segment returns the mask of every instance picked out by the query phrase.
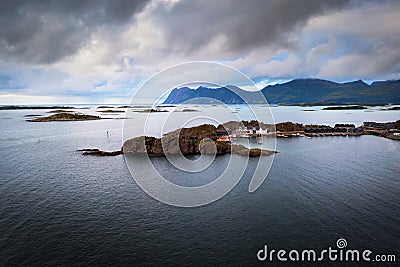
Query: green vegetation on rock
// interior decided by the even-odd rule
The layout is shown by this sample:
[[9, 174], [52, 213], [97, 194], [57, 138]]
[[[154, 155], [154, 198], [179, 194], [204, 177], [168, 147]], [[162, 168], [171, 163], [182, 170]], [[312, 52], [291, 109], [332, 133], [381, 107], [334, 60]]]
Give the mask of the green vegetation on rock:
[[89, 115], [74, 113], [75, 114], [67, 113], [59, 113], [46, 117], [42, 117], [33, 119], [27, 121], [34, 122], [40, 122], [59, 121], [79, 121], [94, 120], [98, 120], [102, 118], [98, 116]]

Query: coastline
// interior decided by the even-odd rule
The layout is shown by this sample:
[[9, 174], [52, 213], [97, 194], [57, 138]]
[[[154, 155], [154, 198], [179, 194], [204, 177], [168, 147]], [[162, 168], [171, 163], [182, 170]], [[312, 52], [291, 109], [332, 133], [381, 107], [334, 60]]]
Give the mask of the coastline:
[[[96, 148], [78, 149], [83, 155], [100, 156], [115, 156], [123, 154], [141, 155], [146, 154], [152, 157], [162, 157], [168, 154], [196, 155], [201, 154], [214, 154], [218, 155], [235, 154], [253, 157], [273, 155], [279, 151], [266, 150], [258, 148], [248, 148], [242, 145], [232, 143], [232, 140], [239, 138], [254, 138], [263, 136], [277, 138], [289, 138], [304, 137], [309, 138], [331, 136], [348, 136], [353, 137], [365, 135], [373, 135], [400, 141], [400, 120], [393, 122], [381, 123], [371, 122], [365, 122], [363, 126], [357, 127], [352, 124], [337, 124], [333, 127], [322, 125], [305, 125], [297, 123], [289, 122], [280, 123], [272, 125], [254, 121], [244, 121], [238, 122], [232, 121], [216, 126], [205, 124], [188, 128], [181, 128], [166, 134], [160, 138], [149, 136], [141, 136], [132, 138], [125, 141], [120, 150], [114, 151], [104, 151]], [[226, 126], [234, 127], [245, 126], [245, 129], [240, 128], [234, 131]]]

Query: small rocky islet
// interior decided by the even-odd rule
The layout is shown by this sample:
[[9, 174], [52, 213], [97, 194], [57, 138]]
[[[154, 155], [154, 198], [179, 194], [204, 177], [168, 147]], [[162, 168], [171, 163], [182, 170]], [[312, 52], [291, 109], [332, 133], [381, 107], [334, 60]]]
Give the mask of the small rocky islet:
[[77, 113], [70, 113], [62, 112], [64, 113], [59, 113], [45, 117], [40, 117], [29, 120], [27, 121], [32, 122], [41, 122], [60, 121], [80, 121], [95, 120], [99, 120], [102, 118], [99, 116], [89, 115]]
[[181, 154], [185, 156], [204, 154], [214, 154], [219, 155], [234, 154], [253, 157], [274, 155], [277, 151], [266, 150], [255, 148], [246, 148], [245, 146], [236, 144], [230, 144], [222, 141], [218, 141], [217, 127], [209, 124], [204, 124], [202, 125], [193, 127], [180, 129], [170, 132], [159, 138], [147, 136], [141, 136], [130, 139], [124, 142], [121, 150], [109, 152], [96, 149], [81, 149], [82, 155], [109, 156], [113, 156], [123, 154], [138, 155], [142, 155], [146, 154], [152, 157], [160, 157], [168, 155], [176, 155]]

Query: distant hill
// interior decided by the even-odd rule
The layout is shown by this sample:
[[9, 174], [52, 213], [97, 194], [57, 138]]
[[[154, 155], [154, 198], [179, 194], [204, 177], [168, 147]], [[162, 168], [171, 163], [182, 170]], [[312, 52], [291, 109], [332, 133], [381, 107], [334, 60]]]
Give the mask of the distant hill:
[[208, 104], [212, 103], [216, 103], [220, 101], [227, 104], [243, 104], [244, 100], [238, 96], [243, 94], [247, 100], [252, 103], [263, 103], [263, 101], [259, 99], [259, 94], [252, 92], [246, 91], [238, 87], [229, 85], [225, 87], [213, 88], [203, 87], [201, 86], [196, 89], [185, 87], [174, 89], [172, 91], [168, 97], [162, 104], [177, 104], [185, 102], [191, 99], [190, 103], [204, 103]]
[[[382, 104], [393, 103], [400, 104], [400, 80], [381, 81], [372, 83], [371, 86], [360, 80], [347, 83], [337, 83], [326, 80], [316, 79], [297, 79], [286, 83], [266, 86], [261, 92], [270, 104], [311, 104], [315, 103], [322, 104]], [[236, 93], [242, 91], [250, 103], [263, 103], [262, 99], [259, 99], [258, 94], [253, 92], [245, 91], [235, 86], [225, 86], [227, 87], [214, 88], [200, 87], [196, 89], [185, 87], [173, 89], [170, 94], [164, 102], [164, 104], [178, 104], [195, 98], [191, 103], [212, 103], [217, 100], [227, 104], [240, 104], [245, 102]]]

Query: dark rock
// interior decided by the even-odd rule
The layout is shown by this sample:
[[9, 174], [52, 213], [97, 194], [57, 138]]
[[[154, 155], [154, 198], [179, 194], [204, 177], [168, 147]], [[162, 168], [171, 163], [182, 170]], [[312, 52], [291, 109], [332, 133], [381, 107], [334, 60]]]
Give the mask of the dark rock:
[[73, 114], [69, 113], [59, 113], [46, 117], [41, 117], [30, 120], [27, 121], [32, 122], [41, 122], [60, 121], [78, 121], [95, 120], [99, 120], [102, 118], [98, 116], [97, 116], [81, 114], [77, 113]]
[[81, 154], [84, 155], [101, 156], [115, 156], [123, 154], [121, 150], [117, 151], [113, 151], [109, 152], [110, 151], [104, 151], [97, 149], [80, 149], [76, 151], [84, 152]]
[[181, 153], [184, 155], [209, 154], [213, 154], [222, 155], [232, 153], [245, 156], [251, 156], [270, 155], [276, 152], [257, 149], [249, 149], [241, 145], [233, 145], [223, 142], [217, 141], [217, 129], [214, 125], [205, 124], [196, 127], [179, 129], [172, 132], [168, 133], [161, 138], [142, 136], [127, 140], [123, 145], [122, 150], [124, 154], [142, 154], [146, 153], [150, 156], [164, 156], [167, 154], [175, 155]]

